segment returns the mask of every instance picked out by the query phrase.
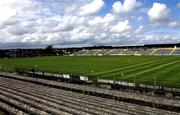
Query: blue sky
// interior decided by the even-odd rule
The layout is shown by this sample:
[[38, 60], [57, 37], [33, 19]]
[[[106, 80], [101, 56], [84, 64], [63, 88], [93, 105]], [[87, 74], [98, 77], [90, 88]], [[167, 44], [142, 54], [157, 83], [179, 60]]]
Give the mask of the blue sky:
[[137, 45], [148, 44], [171, 43], [175, 43], [180, 42], [180, 0], [22, 0], [0, 0], [0, 48], [26, 48], [45, 47], [48, 45], [53, 45], [57, 47], [69, 47], [101, 45]]

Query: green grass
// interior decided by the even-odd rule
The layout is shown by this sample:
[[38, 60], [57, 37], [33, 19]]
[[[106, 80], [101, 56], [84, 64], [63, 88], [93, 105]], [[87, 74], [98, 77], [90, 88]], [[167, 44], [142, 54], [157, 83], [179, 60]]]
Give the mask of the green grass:
[[64, 56], [60, 57], [44, 57], [28, 58], [6, 59], [0, 59], [0, 66], [4, 68], [6, 68], [11, 71], [14, 71], [16, 67], [35, 68], [35, 65], [38, 65], [38, 68], [43, 71], [58, 73], [69, 73], [79, 75], [83, 75], [87, 76], [92, 80], [98, 78], [96, 77], [107, 79], [114, 79], [114, 75], [117, 81], [118, 80], [122, 80], [133, 81], [135, 75], [136, 81], [136, 82], [143, 83], [153, 84], [154, 78], [154, 76], [156, 76], [157, 82], [157, 84], [176, 87], [180, 87], [180, 57], [176, 56], [86, 56], [81, 57], [71, 56]]

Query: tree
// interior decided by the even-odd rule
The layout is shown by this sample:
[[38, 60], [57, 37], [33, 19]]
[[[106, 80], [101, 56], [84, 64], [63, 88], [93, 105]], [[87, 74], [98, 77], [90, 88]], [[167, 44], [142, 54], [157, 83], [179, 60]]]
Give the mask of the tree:
[[53, 53], [53, 47], [54, 46], [50, 45], [46, 47], [45, 50], [46, 55], [52, 55]]

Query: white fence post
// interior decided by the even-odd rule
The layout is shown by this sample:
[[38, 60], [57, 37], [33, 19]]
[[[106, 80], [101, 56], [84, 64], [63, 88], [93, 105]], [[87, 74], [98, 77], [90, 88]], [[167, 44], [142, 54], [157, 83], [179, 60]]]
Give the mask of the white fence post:
[[135, 74], [134, 77], [134, 89], [136, 87], [136, 83]]
[[156, 92], [156, 83], [157, 85], [156, 80], [156, 76], [154, 76], [154, 89]]

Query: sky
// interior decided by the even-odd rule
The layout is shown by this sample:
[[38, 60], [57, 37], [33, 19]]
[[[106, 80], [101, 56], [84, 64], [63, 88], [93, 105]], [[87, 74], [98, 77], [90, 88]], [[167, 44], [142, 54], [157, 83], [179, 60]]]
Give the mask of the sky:
[[0, 0], [0, 48], [37, 48], [45, 47], [49, 45], [52, 45], [56, 47], [80, 47], [84, 46], [105, 45], [135, 45], [152, 44], [175, 43], [180, 43], [180, 0]]

